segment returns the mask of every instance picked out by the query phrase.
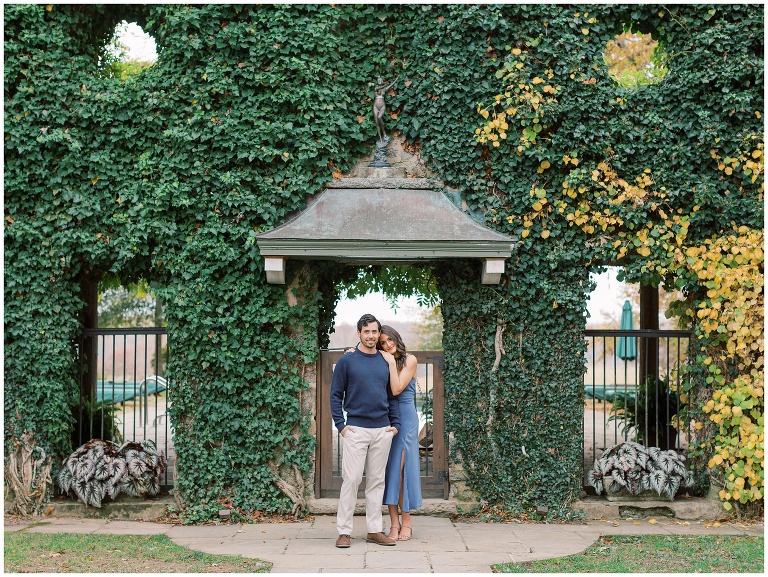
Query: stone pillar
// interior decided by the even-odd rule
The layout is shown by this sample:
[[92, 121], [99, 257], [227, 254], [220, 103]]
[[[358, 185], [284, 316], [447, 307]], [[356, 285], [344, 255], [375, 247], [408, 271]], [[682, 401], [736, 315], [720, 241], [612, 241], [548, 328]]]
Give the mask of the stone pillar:
[[448, 441], [448, 463], [450, 484], [449, 493], [449, 499], [456, 499], [456, 508], [458, 513], [470, 515], [475, 514], [481, 507], [477, 494], [468, 486], [468, 476], [463, 466], [463, 464], [457, 461], [451, 460], [450, 455], [455, 454], [453, 450], [453, 434], [449, 432]]

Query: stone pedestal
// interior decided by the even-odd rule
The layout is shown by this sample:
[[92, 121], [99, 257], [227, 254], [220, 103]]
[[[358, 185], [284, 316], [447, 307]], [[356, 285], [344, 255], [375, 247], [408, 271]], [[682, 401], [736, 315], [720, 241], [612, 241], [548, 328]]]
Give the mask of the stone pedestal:
[[357, 170], [357, 177], [360, 178], [378, 179], [393, 178], [406, 178], [406, 172], [405, 168], [399, 167], [375, 167], [368, 165], [370, 166], [364, 166]]
[[387, 168], [391, 166], [387, 158], [387, 152], [386, 148], [391, 138], [385, 137], [386, 138], [377, 140], [373, 159], [369, 165], [370, 167], [381, 168]]
[[359, 160], [348, 173], [344, 175], [346, 179], [351, 178], [406, 178], [411, 179], [437, 176], [428, 171], [416, 148], [409, 146], [401, 134], [400, 134], [389, 137], [384, 152], [387, 166], [376, 166], [375, 156], [373, 152], [368, 156]]

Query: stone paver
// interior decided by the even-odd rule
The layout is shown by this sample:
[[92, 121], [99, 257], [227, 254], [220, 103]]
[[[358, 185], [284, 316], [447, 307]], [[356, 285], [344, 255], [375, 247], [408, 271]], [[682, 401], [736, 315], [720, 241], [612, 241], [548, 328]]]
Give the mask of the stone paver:
[[231, 538], [235, 536], [240, 526], [238, 525], [221, 525], [211, 526], [207, 525], [193, 526], [172, 525], [167, 532], [168, 536], [173, 539], [178, 538]]
[[109, 521], [94, 531], [94, 534], [130, 534], [135, 535], [139, 534], [144, 535], [167, 534], [168, 530], [167, 526], [155, 523], [137, 523], [133, 521]]
[[384, 572], [398, 571], [410, 569], [423, 573], [431, 573], [431, 566], [429, 560], [428, 553], [424, 552], [419, 552], [397, 551], [396, 555], [391, 555], [389, 551], [369, 551], [366, 555], [366, 568], [374, 568]]
[[[511, 557], [507, 552], [434, 552], [430, 553], [433, 570], [436, 573], [453, 572], [464, 572], [472, 567], [471, 572], [491, 572], [491, 565], [501, 563], [507, 563], [512, 561]], [[464, 569], [457, 569], [460, 567]]]
[[93, 533], [107, 524], [106, 521], [86, 519], [87, 520], [69, 519], [52, 519], [48, 521], [34, 522], [26, 531], [37, 533], [65, 533], [86, 534]]
[[353, 569], [361, 569], [365, 568], [365, 553], [361, 551], [359, 554], [344, 553], [336, 554], [329, 558], [318, 559], [318, 554], [297, 554], [263, 557], [276, 565], [273, 566], [285, 569], [291, 569], [295, 572], [304, 572], [317, 570], [329, 567], [342, 568], [346, 570]]
[[[764, 536], [764, 524], [689, 522], [658, 518], [654, 524], [647, 519], [611, 519], [568, 524], [494, 524], [453, 522], [446, 517], [413, 516], [414, 538], [388, 548], [366, 542], [365, 517], [355, 517], [352, 545], [348, 550], [335, 548], [336, 530], [335, 515], [318, 515], [305, 522], [244, 525], [237, 524], [186, 526], [130, 521], [111, 521], [98, 519], [48, 518], [6, 526], [5, 531], [26, 531], [39, 533], [144, 534], [165, 534], [176, 543], [194, 550], [214, 554], [236, 555], [264, 560], [273, 564], [273, 573], [491, 573], [491, 566], [499, 563], [532, 561], [581, 553], [601, 535], [680, 534], [750, 535]], [[385, 531], [390, 527], [385, 517]]]

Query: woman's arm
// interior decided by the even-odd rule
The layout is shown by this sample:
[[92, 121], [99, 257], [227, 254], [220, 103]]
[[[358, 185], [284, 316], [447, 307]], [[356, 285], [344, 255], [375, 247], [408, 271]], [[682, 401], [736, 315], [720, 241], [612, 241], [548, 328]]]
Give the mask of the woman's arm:
[[405, 389], [415, 375], [417, 367], [417, 358], [413, 355], [407, 355], [403, 370], [398, 374], [394, 357], [384, 351], [379, 351], [389, 364], [390, 374], [390, 384], [393, 394], [397, 396]]

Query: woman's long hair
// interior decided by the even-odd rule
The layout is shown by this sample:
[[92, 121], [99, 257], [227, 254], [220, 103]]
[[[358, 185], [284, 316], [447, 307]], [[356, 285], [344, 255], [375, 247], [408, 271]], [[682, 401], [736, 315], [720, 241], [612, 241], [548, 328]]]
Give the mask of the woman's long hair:
[[[380, 333], [389, 337], [395, 342], [396, 350], [395, 356], [397, 372], [400, 373], [404, 366], [407, 354], [407, 351], [403, 341], [399, 333], [392, 327], [388, 325], [382, 325], [381, 328]], [[380, 343], [377, 343], [377, 348], [381, 349]]]

